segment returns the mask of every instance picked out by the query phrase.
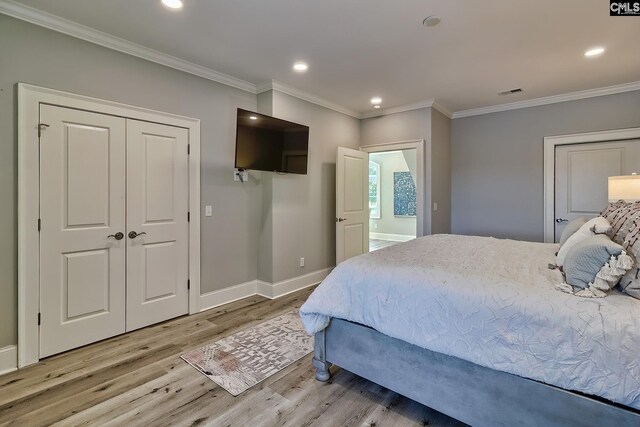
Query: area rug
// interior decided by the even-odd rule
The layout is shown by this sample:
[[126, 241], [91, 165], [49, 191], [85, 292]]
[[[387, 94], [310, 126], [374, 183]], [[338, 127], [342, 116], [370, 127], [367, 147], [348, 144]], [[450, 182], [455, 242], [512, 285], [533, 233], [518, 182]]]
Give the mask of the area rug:
[[236, 396], [274, 374], [290, 365], [309, 353], [313, 350], [313, 338], [307, 335], [300, 320], [297, 308], [280, 316], [236, 333], [228, 337], [212, 343], [194, 351], [184, 354], [181, 358], [232, 394]]

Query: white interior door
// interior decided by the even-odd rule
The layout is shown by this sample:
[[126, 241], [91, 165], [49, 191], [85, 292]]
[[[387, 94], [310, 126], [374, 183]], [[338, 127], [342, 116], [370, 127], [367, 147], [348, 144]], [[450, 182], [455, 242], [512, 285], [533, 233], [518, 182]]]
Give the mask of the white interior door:
[[636, 172], [640, 173], [640, 140], [628, 140], [624, 141], [567, 145], [557, 146], [555, 160], [555, 242], [559, 241], [561, 233], [568, 222], [580, 217], [592, 218], [598, 215], [606, 206], [608, 202], [608, 176], [626, 175]]
[[369, 155], [365, 152], [342, 147], [338, 147], [337, 153], [336, 176], [336, 264], [355, 256], [365, 253], [369, 251], [369, 208], [368, 185], [368, 173]]
[[125, 332], [125, 241], [122, 237], [125, 231], [125, 119], [106, 115], [46, 105], [40, 105], [40, 121], [50, 126], [42, 133], [40, 141], [40, 216], [42, 220], [40, 239], [40, 308], [42, 319], [40, 330], [40, 357], [44, 357]]
[[188, 313], [188, 197], [189, 193], [188, 172], [188, 129], [181, 128], [127, 119], [127, 313], [126, 326], [128, 331]]

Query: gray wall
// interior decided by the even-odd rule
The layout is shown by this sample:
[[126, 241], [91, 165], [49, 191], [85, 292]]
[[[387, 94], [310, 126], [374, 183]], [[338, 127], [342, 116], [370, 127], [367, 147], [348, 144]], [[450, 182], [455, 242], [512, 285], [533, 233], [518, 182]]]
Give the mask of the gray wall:
[[[380, 218], [370, 218], [370, 232], [379, 233], [405, 235], [416, 237], [416, 217], [398, 217], [394, 215], [394, 172], [409, 172], [415, 169], [416, 158], [409, 155], [407, 160], [403, 152], [408, 151], [415, 153], [416, 149], [393, 152], [370, 153], [370, 161], [380, 164], [380, 186], [379, 190], [380, 204]], [[408, 164], [408, 161], [414, 163], [411, 168]]]
[[498, 237], [536, 241], [543, 241], [543, 138], [547, 136], [640, 126], [640, 91], [626, 93], [457, 119], [453, 120], [452, 129], [452, 232], [460, 234], [489, 235]]
[[[431, 212], [431, 231], [433, 234], [442, 233], [450, 233], [451, 229], [451, 120], [435, 109], [431, 109], [431, 149], [432, 153], [431, 172], [431, 206], [429, 207]], [[438, 210], [434, 212], [433, 207], [434, 202], [438, 204]]]
[[416, 110], [365, 119], [360, 121], [360, 146], [421, 139], [430, 140], [431, 129], [430, 108], [424, 108]]
[[258, 232], [260, 193], [256, 182], [243, 185], [232, 181], [235, 140], [235, 112], [237, 107], [255, 109], [257, 96], [104, 48], [33, 25], [0, 14], [0, 196], [3, 200], [0, 204], [0, 347], [16, 343], [17, 267], [17, 197], [16, 82], [23, 82], [183, 115], [201, 119], [202, 149], [201, 168], [201, 202], [213, 205], [213, 217], [202, 217], [202, 291], [207, 292], [255, 279], [257, 267], [256, 236]]
[[[420, 109], [361, 120], [360, 127], [361, 140], [360, 146], [420, 139], [425, 139], [425, 157], [424, 161], [426, 182], [425, 187], [425, 207], [424, 234], [450, 233], [451, 185], [451, 157], [450, 132], [451, 120], [433, 108]], [[433, 202], [438, 202], [438, 212], [433, 212]]]
[[425, 108], [360, 120], [360, 146], [424, 139], [425, 143], [424, 163], [425, 167], [425, 216], [423, 223], [424, 234], [431, 234], [431, 211], [428, 207], [431, 199], [431, 171], [430, 167], [431, 163], [431, 108]]
[[[261, 230], [261, 235], [272, 239], [271, 243], [260, 242], [260, 247], [272, 247], [272, 262], [269, 271], [258, 273], [258, 277], [274, 283], [335, 265], [335, 168], [337, 147], [357, 148], [359, 139], [359, 120], [354, 118], [276, 91], [271, 91], [273, 116], [309, 126], [309, 155], [307, 175], [279, 175], [271, 173], [263, 173], [263, 197], [269, 198], [271, 203], [266, 203], [263, 199], [263, 206], [271, 208], [270, 222], [262, 222], [263, 226], [271, 227], [271, 230]], [[299, 268], [299, 257], [305, 257], [305, 268]]]
[[[257, 279], [269, 283], [273, 282], [273, 217], [272, 203], [273, 203], [273, 173], [249, 171], [252, 179], [256, 179], [260, 181], [260, 210], [257, 248], [258, 252]], [[262, 114], [273, 115], [273, 91], [269, 91], [261, 93], [257, 97], [257, 111]]]

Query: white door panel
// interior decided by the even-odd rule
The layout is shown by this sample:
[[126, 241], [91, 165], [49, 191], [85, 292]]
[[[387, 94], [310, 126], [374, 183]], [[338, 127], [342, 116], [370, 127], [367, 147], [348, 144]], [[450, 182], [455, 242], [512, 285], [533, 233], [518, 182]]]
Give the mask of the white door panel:
[[368, 185], [368, 170], [369, 156], [367, 152], [338, 147], [336, 169], [336, 264], [354, 256], [369, 252], [369, 240], [368, 236], [369, 220]]
[[[188, 313], [188, 291], [187, 287], [188, 273], [188, 157], [187, 153], [188, 133], [186, 129], [127, 119], [127, 323], [127, 330], [132, 330]], [[145, 233], [136, 237], [129, 236], [130, 232]]]
[[40, 108], [41, 121], [49, 126], [40, 139], [40, 215], [42, 222], [40, 253], [40, 301], [42, 320], [40, 331], [40, 358], [125, 332], [125, 241], [107, 237], [125, 231], [125, 120], [117, 117], [45, 105]]
[[606, 206], [608, 202], [607, 186], [609, 176], [627, 175], [633, 172], [640, 172], [640, 140], [631, 140], [600, 143], [580, 144], [557, 146], [556, 151], [555, 214], [555, 242], [559, 241], [562, 232], [567, 223], [580, 217], [592, 218], [598, 215]]
[[344, 259], [348, 259], [355, 256], [368, 252], [368, 248], [364, 245], [369, 241], [363, 237], [367, 235], [364, 231], [364, 227], [362, 223], [356, 224], [344, 225]]

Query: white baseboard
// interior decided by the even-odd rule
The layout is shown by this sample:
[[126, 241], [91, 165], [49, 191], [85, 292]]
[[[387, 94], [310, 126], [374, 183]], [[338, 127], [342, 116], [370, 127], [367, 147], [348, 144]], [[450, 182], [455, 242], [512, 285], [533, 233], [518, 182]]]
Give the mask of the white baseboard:
[[274, 283], [270, 283], [262, 281], [258, 281], [257, 286], [257, 294], [271, 299], [275, 299], [316, 284], [322, 281], [332, 271], [333, 267], [330, 267], [325, 269], [319, 270], [300, 276]]
[[257, 291], [257, 279], [244, 283], [223, 289], [206, 293], [200, 296], [200, 312], [204, 311], [248, 297], [256, 295]]
[[0, 349], [0, 375], [14, 371], [17, 369], [17, 346], [13, 345], [14, 346], [8, 346]]
[[275, 283], [271, 283], [258, 280], [254, 280], [220, 290], [214, 291], [201, 295], [200, 302], [201, 312], [245, 298], [257, 295], [263, 296], [270, 299], [275, 299], [319, 283], [330, 273], [333, 267], [319, 270], [300, 276]]
[[391, 234], [385, 233], [370, 232], [370, 238], [375, 239], [391, 241], [404, 242], [415, 239], [416, 237], [412, 235]]

